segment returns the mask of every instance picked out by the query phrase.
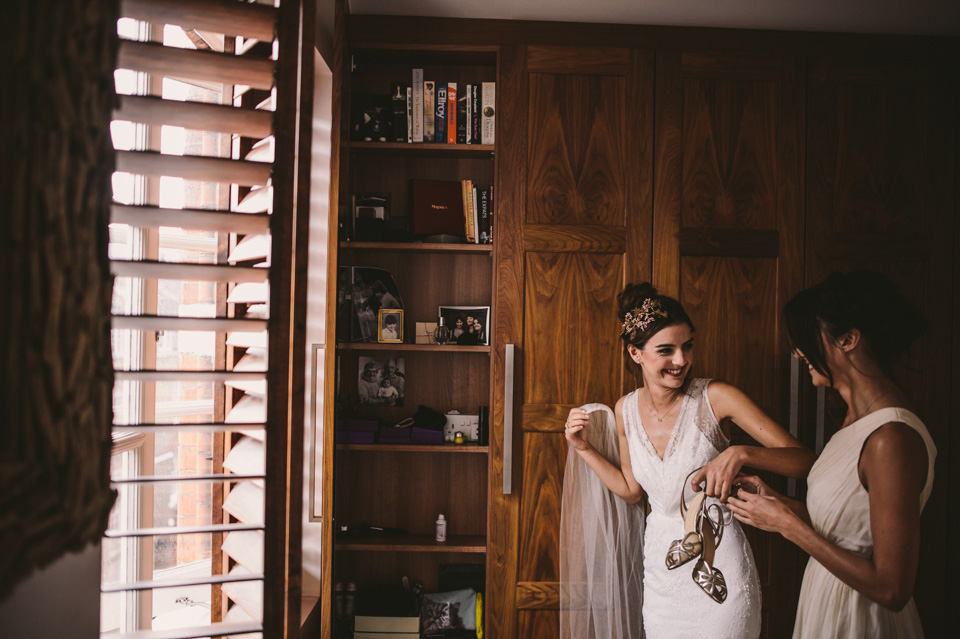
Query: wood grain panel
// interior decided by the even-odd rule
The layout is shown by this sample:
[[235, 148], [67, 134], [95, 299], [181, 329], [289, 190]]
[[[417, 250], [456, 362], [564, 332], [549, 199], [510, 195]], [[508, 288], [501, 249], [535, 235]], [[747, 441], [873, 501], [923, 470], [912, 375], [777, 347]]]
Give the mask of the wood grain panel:
[[559, 582], [538, 581], [540, 582], [518, 582], [517, 587], [517, 594], [518, 608], [524, 610], [559, 610], [560, 590], [561, 586]]
[[683, 189], [682, 226], [766, 229], [777, 228], [777, 83], [767, 81], [685, 79], [683, 86]]
[[533, 73], [529, 77], [530, 88], [528, 114], [529, 139], [534, 143], [527, 147], [527, 191], [525, 219], [527, 223], [623, 225], [625, 189], [623, 176], [626, 115], [624, 110], [625, 82], [623, 77], [590, 75], [568, 75]]
[[608, 397], [620, 351], [618, 323], [616, 317], [616, 297], [619, 292], [623, 266], [622, 256], [609, 254], [578, 254], [528, 253], [525, 271], [525, 320], [524, 403], [543, 404], [597, 401]]
[[564, 425], [569, 410], [581, 404], [523, 404], [522, 409], [522, 426], [524, 431], [547, 433], [563, 433]]
[[574, 48], [564, 46], [530, 46], [527, 52], [527, 70], [536, 73], [613, 75], [626, 76], [630, 59], [630, 49], [604, 47]]
[[766, 258], [779, 258], [780, 232], [773, 230], [720, 229], [684, 227], [679, 232], [679, 246], [681, 254], [694, 256], [732, 257], [736, 256]]
[[546, 610], [523, 610], [519, 612], [518, 628], [518, 633], [517, 637], [521, 637], [534, 639], [551, 639], [559, 636], [560, 632], [559, 625], [559, 616], [556, 611]]
[[627, 239], [622, 226], [563, 225], [539, 224], [531, 224], [524, 227], [524, 250], [534, 252], [567, 252], [610, 253], [620, 254], [624, 252]]
[[522, 455], [523, 469], [521, 503], [521, 526], [519, 532], [519, 562], [518, 581], [555, 581], [559, 575], [559, 539], [563, 473], [568, 447], [563, 434], [524, 433]]

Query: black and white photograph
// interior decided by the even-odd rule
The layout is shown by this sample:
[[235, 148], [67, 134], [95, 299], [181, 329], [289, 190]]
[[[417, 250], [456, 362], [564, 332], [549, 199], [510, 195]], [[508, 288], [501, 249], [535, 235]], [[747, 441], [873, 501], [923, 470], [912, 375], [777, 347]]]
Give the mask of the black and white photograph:
[[489, 345], [489, 328], [490, 306], [439, 306], [439, 315], [443, 317], [445, 325], [449, 327], [452, 333], [451, 342], [460, 345]]
[[379, 341], [378, 322], [378, 313], [381, 308], [403, 309], [403, 303], [397, 286], [390, 272], [382, 268], [356, 266], [351, 268], [351, 296], [357, 322], [351, 341], [374, 342]]
[[361, 356], [358, 361], [358, 397], [360, 405], [375, 405], [397, 407], [402, 407], [405, 390], [405, 367], [403, 358], [389, 358]]

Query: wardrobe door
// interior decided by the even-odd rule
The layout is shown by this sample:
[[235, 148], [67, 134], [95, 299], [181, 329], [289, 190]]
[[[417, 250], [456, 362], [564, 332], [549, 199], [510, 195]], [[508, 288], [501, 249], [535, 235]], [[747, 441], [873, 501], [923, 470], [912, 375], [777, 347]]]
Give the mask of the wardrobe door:
[[[951, 348], [951, 305], [956, 202], [957, 78], [956, 50], [949, 57], [936, 50], [891, 47], [859, 57], [813, 59], [809, 68], [807, 160], [807, 282], [813, 285], [833, 270], [876, 269], [890, 276], [925, 313], [929, 327], [896, 374], [927, 426], [938, 448], [934, 488], [922, 518], [920, 563], [914, 595], [927, 636], [946, 636], [949, 613], [949, 568], [956, 565], [956, 554], [942, 552], [954, 543], [948, 532], [949, 520], [957, 521], [955, 498], [949, 499], [949, 487], [957, 484], [956, 471], [950, 476], [949, 434], [951, 417], [951, 355], [956, 362], [957, 347]], [[822, 393], [812, 403], [813, 443], [819, 447], [836, 431], [843, 419], [842, 404], [830, 393]]]
[[487, 616], [489, 639], [558, 636], [558, 556], [562, 479], [567, 450], [562, 428], [569, 408], [589, 402], [603, 402], [612, 407], [626, 385], [615, 299], [625, 282], [650, 278], [653, 56], [628, 49], [536, 46], [502, 48], [498, 86], [498, 199], [497, 203], [494, 367], [495, 375], [488, 561], [488, 609], [498, 612]]
[[[679, 299], [696, 325], [694, 375], [725, 380], [744, 390], [766, 413], [786, 428], [797, 421], [790, 411], [798, 377], [778, 319], [783, 303], [801, 287], [803, 246], [802, 147], [803, 68], [795, 59], [783, 56], [686, 52], [657, 54], [653, 280], [663, 292]], [[758, 566], [763, 596], [763, 637], [780, 638], [791, 634], [797, 599], [802, 558], [796, 547], [776, 536], [749, 528], [747, 532]], [[792, 492], [797, 486], [767, 473], [772, 485]], [[753, 443], [748, 436], [734, 426], [733, 443]]]

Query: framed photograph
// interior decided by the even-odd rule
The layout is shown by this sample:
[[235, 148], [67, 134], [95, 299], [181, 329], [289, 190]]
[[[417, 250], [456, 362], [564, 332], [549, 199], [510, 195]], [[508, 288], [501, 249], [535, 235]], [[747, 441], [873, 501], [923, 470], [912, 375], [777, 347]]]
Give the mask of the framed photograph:
[[403, 309], [393, 308], [380, 308], [378, 312], [378, 321], [377, 326], [378, 342], [385, 343], [401, 343], [404, 341], [403, 320]]
[[402, 407], [405, 393], [405, 367], [403, 358], [389, 358], [360, 356], [358, 362], [358, 399], [360, 405], [373, 405]]
[[452, 333], [451, 342], [462, 345], [489, 345], [490, 306], [440, 306], [438, 312], [444, 319], [444, 324], [450, 328]]
[[355, 316], [355, 323], [351, 332], [352, 341], [371, 342], [379, 342], [378, 321], [380, 308], [393, 309], [403, 309], [403, 303], [397, 286], [390, 272], [381, 268], [356, 266], [350, 268], [350, 282], [351, 300]]

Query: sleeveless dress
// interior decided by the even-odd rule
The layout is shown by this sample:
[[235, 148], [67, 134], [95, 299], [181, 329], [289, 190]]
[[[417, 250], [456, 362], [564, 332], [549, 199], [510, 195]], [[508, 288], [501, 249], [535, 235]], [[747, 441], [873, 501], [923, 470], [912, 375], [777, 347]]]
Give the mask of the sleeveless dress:
[[638, 404], [638, 389], [626, 396], [622, 408], [625, 431], [634, 476], [646, 492], [651, 511], [647, 517], [644, 543], [643, 620], [647, 639], [742, 639], [759, 637], [761, 623], [761, 591], [751, 548], [738, 523], [723, 505], [725, 525], [721, 541], [716, 550], [714, 566], [723, 573], [729, 591], [724, 603], [717, 603], [695, 584], [692, 573], [696, 558], [670, 571], [665, 564], [665, 557], [672, 542], [683, 537], [684, 525], [680, 509], [681, 489], [690, 472], [713, 459], [730, 444], [721, 431], [706, 392], [710, 380], [697, 378], [690, 381], [662, 461], [647, 436], [640, 419]]
[[[809, 473], [808, 482], [807, 505], [813, 528], [829, 541], [843, 548], [865, 556], [872, 555], [873, 543], [870, 521], [869, 494], [859, 481], [858, 467], [861, 450], [868, 436], [881, 426], [890, 422], [902, 422], [913, 428], [921, 435], [927, 450], [928, 466], [926, 483], [920, 495], [920, 509], [924, 506], [932, 489], [936, 448], [925, 426], [917, 416], [904, 408], [885, 408], [869, 414], [840, 430], [831, 438]], [[881, 606], [841, 581], [811, 556], [804, 572], [793, 639], [823, 639], [855, 637], [869, 637], [873, 639], [922, 638], [924, 633], [912, 597], [903, 610], [895, 612]]]

